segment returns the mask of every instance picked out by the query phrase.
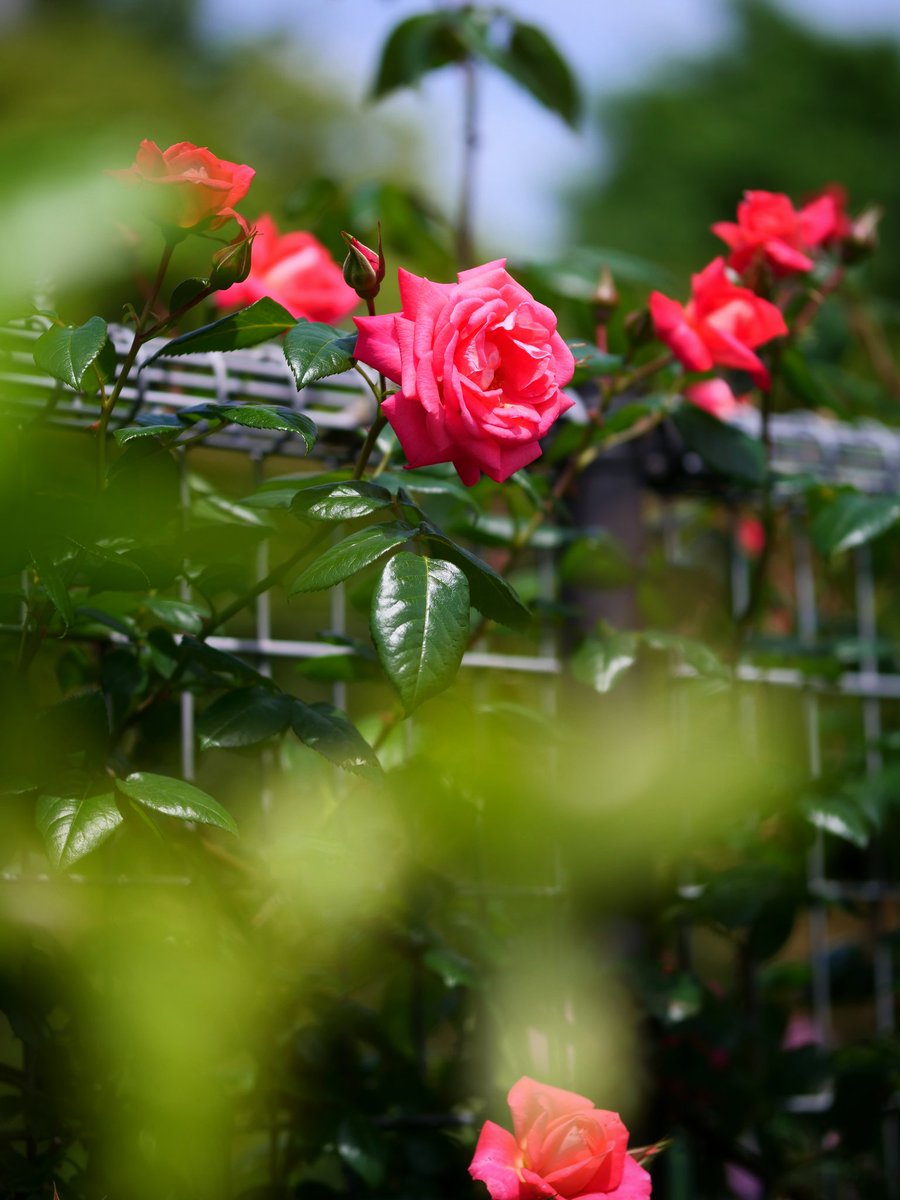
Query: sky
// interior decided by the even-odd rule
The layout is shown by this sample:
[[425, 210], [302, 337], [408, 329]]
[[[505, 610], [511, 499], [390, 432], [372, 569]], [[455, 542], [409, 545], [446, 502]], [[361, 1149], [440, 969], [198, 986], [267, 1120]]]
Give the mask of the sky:
[[[481, 135], [477, 174], [475, 221], [479, 244], [497, 253], [551, 253], [563, 238], [554, 196], [561, 182], [573, 176], [586, 155], [597, 161], [596, 131], [573, 132], [560, 119], [540, 109], [530, 97], [494, 71], [481, 72]], [[728, 39], [731, 23], [728, 0], [506, 0], [505, 6], [520, 19], [541, 26], [568, 59], [589, 99], [637, 85], [674, 57], [704, 55]], [[218, 0], [202, 0], [202, 20], [214, 37], [239, 40], [250, 35], [277, 33], [296, 42], [299, 51], [318, 62], [339, 61], [350, 98], [361, 103], [373, 76], [381, 47], [391, 27], [406, 17], [438, 6], [424, 0]], [[380, 102], [385, 111], [418, 123], [426, 133], [431, 197], [456, 196], [458, 188], [462, 115], [460, 84], [456, 71], [446, 69], [425, 79], [418, 89], [400, 91]], [[900, 0], [781, 0], [781, 6], [817, 27], [847, 38], [883, 32], [900, 40]]]

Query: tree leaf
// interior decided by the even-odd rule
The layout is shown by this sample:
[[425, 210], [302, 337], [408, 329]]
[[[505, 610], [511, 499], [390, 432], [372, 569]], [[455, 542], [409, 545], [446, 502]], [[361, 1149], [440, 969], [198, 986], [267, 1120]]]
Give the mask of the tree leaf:
[[303, 518], [324, 521], [350, 520], [368, 515], [391, 505], [393, 497], [387, 489], [371, 482], [350, 480], [304, 488], [295, 493], [290, 506], [293, 513]]
[[562, 117], [570, 126], [577, 127], [581, 114], [581, 99], [575, 78], [567, 63], [554, 44], [539, 28], [527, 23], [514, 21], [510, 39], [506, 45], [497, 45], [484, 37], [478, 39], [477, 49], [486, 59], [525, 89], [539, 104]]
[[377, 99], [399, 88], [416, 84], [424, 74], [453, 62], [463, 62], [471, 51], [464, 38], [459, 12], [445, 10], [410, 17], [400, 22], [391, 32], [383, 48], [371, 92], [371, 99]]
[[810, 525], [811, 538], [822, 555], [834, 555], [870, 541], [891, 528], [900, 518], [900, 496], [869, 496], [853, 491], [844, 491], [817, 512]]
[[425, 700], [443, 690], [454, 681], [469, 635], [469, 589], [465, 573], [452, 563], [401, 551], [386, 564], [372, 598], [370, 622], [373, 641], [386, 674], [397, 690], [408, 714]]
[[589, 637], [572, 657], [571, 668], [576, 679], [602, 694], [609, 692], [637, 660], [638, 640], [635, 634], [610, 630], [604, 637]]
[[687, 446], [698, 454], [708, 466], [720, 473], [745, 483], [761, 485], [766, 475], [766, 456], [761, 443], [749, 437], [737, 428], [688, 403], [680, 408], [672, 415], [676, 426]]
[[207, 707], [198, 719], [196, 727], [203, 748], [218, 747], [236, 748], [254, 745], [280, 733], [286, 728], [291, 718], [291, 698], [282, 693], [261, 687], [247, 687], [227, 692]]
[[463, 571], [468, 580], [471, 604], [486, 617], [515, 628], [531, 621], [531, 614], [512, 586], [479, 557], [455, 543], [439, 529], [430, 523], [423, 524], [423, 537], [437, 546], [436, 554], [442, 559], [452, 563]]
[[284, 356], [294, 376], [298, 390], [328, 376], [345, 372], [351, 368], [357, 335], [348, 333], [330, 325], [301, 319], [286, 335], [283, 346]]
[[295, 578], [288, 591], [289, 596], [301, 591], [309, 591], [327, 588], [348, 578], [381, 558], [393, 548], [408, 540], [416, 531], [404, 522], [392, 522], [384, 524], [370, 525], [351, 534], [327, 550], [309, 565]]
[[[95, 363], [108, 339], [107, 324], [100, 316], [93, 316], [81, 327], [54, 327], [46, 331], [34, 344], [33, 355], [36, 366], [76, 390], [82, 389], [85, 378], [91, 366]], [[95, 374], [89, 382], [90, 390], [96, 390], [97, 378]]]
[[168, 341], [142, 363], [141, 369], [161, 357], [199, 353], [220, 352], [251, 347], [266, 341], [291, 328], [295, 322], [295, 318], [272, 299], [266, 297], [245, 308], [199, 329], [182, 335]]
[[44, 839], [48, 856], [55, 867], [62, 869], [69, 868], [95, 849], [113, 833], [124, 819], [111, 792], [76, 796], [43, 795], [39, 798], [36, 811], [37, 826]]
[[32, 551], [32, 560], [41, 584], [54, 607], [62, 619], [65, 628], [67, 629], [74, 623], [75, 615], [70, 593], [62, 573], [56, 565], [49, 553]]
[[237, 835], [238, 829], [230, 814], [213, 798], [195, 786], [179, 779], [141, 772], [131, 774], [124, 780], [117, 780], [116, 785], [122, 793], [147, 809], [180, 819], [210, 825]]
[[298, 739], [337, 766], [371, 778], [380, 778], [381, 769], [374, 752], [356, 728], [342, 712], [331, 705], [321, 702], [310, 705], [295, 697], [292, 701], [291, 718], [292, 728]]

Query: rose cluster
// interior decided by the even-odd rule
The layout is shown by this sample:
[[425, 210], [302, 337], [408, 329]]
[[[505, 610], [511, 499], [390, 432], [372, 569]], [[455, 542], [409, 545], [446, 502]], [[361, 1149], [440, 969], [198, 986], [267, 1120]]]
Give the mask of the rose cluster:
[[[770, 372], [755, 351], [788, 332], [782, 306], [790, 293], [775, 291], [777, 282], [815, 269], [818, 254], [825, 249], [838, 250], [853, 232], [841, 189], [833, 186], [798, 210], [786, 195], [761, 191], [748, 191], [738, 207], [736, 222], [717, 222], [711, 229], [729, 247], [728, 257], [717, 257], [692, 279], [692, 296], [685, 305], [656, 291], [650, 296], [650, 312], [656, 335], [688, 370], [704, 372], [720, 366], [745, 372], [758, 387], [768, 390], [771, 385]], [[740, 404], [725, 379], [716, 378], [689, 385], [685, 394], [690, 401], [720, 417], [728, 417]]]
[[587, 1097], [523, 1077], [509, 1090], [508, 1099], [513, 1121], [513, 1133], [489, 1121], [483, 1126], [469, 1170], [472, 1177], [485, 1183], [493, 1200], [541, 1200], [558, 1196], [568, 1200], [643, 1200], [651, 1195], [651, 1176], [627, 1153], [628, 1131], [616, 1112], [597, 1109]]

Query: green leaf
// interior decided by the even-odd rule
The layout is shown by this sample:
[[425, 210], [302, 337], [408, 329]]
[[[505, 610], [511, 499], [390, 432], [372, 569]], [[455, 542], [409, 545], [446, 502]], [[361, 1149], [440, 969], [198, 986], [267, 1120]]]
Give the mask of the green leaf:
[[440, 977], [445, 986], [449, 988], [462, 986], [469, 987], [478, 987], [480, 982], [479, 974], [470, 960], [445, 947], [433, 947], [423, 955], [423, 965]]
[[142, 600], [141, 606], [151, 612], [165, 624], [188, 633], [199, 634], [202, 630], [205, 618], [209, 616], [208, 609], [183, 601], [158, 597], [147, 597]]
[[303, 570], [294, 580], [289, 589], [288, 594], [327, 588], [348, 578], [380, 559], [394, 547], [406, 542], [415, 532], [414, 528], [400, 521], [368, 526], [349, 535], [327, 550]]
[[74, 796], [43, 795], [39, 798], [36, 811], [37, 826], [45, 842], [49, 859], [57, 868], [68, 869], [106, 840], [122, 822], [123, 818], [111, 793]]
[[114, 433], [115, 440], [120, 446], [139, 439], [155, 437], [176, 436], [180, 431], [180, 427], [168, 424], [153, 424], [144, 426], [134, 426], [117, 429]]
[[298, 390], [328, 376], [345, 372], [351, 368], [357, 335], [348, 333], [330, 325], [301, 319], [286, 335], [283, 346], [284, 356], [294, 376]]
[[424, 74], [453, 62], [463, 62], [469, 55], [470, 49], [464, 39], [459, 12], [445, 10], [411, 17], [399, 23], [391, 32], [383, 48], [371, 94], [371, 99], [377, 99], [399, 88], [416, 84]]
[[187, 635], [181, 642], [181, 648], [188, 656], [188, 661], [193, 662], [211, 672], [244, 682], [262, 680], [261, 673], [236, 656]]
[[32, 560], [41, 584], [54, 607], [62, 619], [65, 628], [67, 629], [75, 622], [75, 615], [70, 593], [62, 573], [53, 561], [52, 557], [49, 553], [39, 552], [32, 552]]
[[766, 473], [766, 455], [761, 443], [749, 437], [741, 431], [693, 405], [688, 403], [674, 413], [673, 419], [686, 445], [700, 456], [708, 466], [720, 473], [745, 483], [761, 485]]
[[213, 826], [237, 835], [238, 829], [230, 814], [215, 800], [197, 787], [179, 779], [147, 773], [140, 772], [129, 775], [125, 780], [117, 780], [116, 785], [122, 793], [145, 808], [186, 821], [192, 821]]
[[448, 496], [473, 509], [480, 508], [478, 500], [471, 490], [460, 484], [454, 470], [453, 478], [431, 471], [427, 469], [409, 469], [402, 472], [383, 472], [379, 477], [380, 483], [396, 491], [402, 488], [414, 495], [425, 495]]
[[469, 631], [469, 589], [465, 574], [452, 563], [402, 551], [390, 560], [382, 573], [372, 599], [370, 623], [373, 640], [386, 673], [399, 694], [407, 713], [411, 713], [425, 700], [447, 688], [456, 676], [467, 642]]
[[342, 1120], [338, 1130], [336, 1145], [338, 1155], [344, 1164], [363, 1180], [369, 1189], [378, 1189], [384, 1181], [387, 1167], [387, 1158], [385, 1145], [370, 1123], [361, 1116], [351, 1115]]
[[805, 802], [804, 809], [807, 818], [813, 826], [842, 839], [860, 848], [865, 848], [870, 841], [873, 831], [871, 824], [862, 810], [850, 797], [840, 795], [825, 797], [816, 797]]
[[596, 346], [582, 340], [568, 340], [567, 344], [575, 357], [575, 371], [571, 383], [576, 385], [595, 378], [612, 374], [622, 366], [624, 360], [621, 355], [615, 355], [601, 350]]
[[298, 433], [305, 443], [308, 451], [312, 450], [318, 436], [317, 426], [309, 417], [290, 408], [282, 406], [244, 405], [216, 405], [220, 418], [246, 427]]
[[608, 693], [629, 669], [633, 666], [637, 658], [638, 640], [635, 634], [610, 630], [606, 636], [588, 638], [573, 656], [571, 662], [572, 671], [576, 679], [600, 693]]
[[339, 767], [372, 778], [380, 777], [381, 769], [374, 752], [356, 728], [341, 711], [326, 703], [307, 704], [295, 697], [292, 701], [291, 725], [298, 739]]
[[478, 38], [478, 49], [486, 59], [525, 89], [540, 105], [561, 116], [571, 127], [577, 126], [581, 113], [581, 100], [575, 79], [567, 63], [551, 40], [537, 27], [517, 20], [512, 26], [512, 34], [507, 45], [499, 46], [489, 42], [486, 38]]
[[161, 357], [199, 353], [220, 352], [251, 347], [266, 341], [291, 328], [296, 319], [285, 309], [267, 296], [244, 309], [201, 328], [170, 340], [142, 363], [141, 369]]
[[428, 523], [423, 526], [423, 534], [426, 539], [438, 547], [436, 552], [440, 558], [452, 563], [463, 571], [468, 580], [471, 604], [485, 617], [513, 627], [520, 626], [530, 621], [531, 614], [512, 586], [479, 557], [458, 545], [434, 525]]
[[282, 693], [261, 687], [246, 687], [226, 693], [207, 707], [198, 719], [196, 728], [203, 748], [218, 747], [238, 748], [253, 745], [281, 733], [291, 720], [291, 698]]
[[293, 513], [306, 519], [325, 521], [351, 520], [369, 515], [391, 505], [393, 497], [386, 488], [370, 482], [350, 480], [304, 488], [295, 493], [290, 506]]
[[203, 293], [209, 289], [210, 279], [201, 277], [192, 277], [182, 281], [176, 286], [171, 295], [168, 307], [169, 311], [173, 313], [184, 306], [192, 303], [200, 298]]
[[[48, 330], [36, 341], [33, 351], [34, 360], [37, 367], [65, 383], [76, 391], [82, 389], [89, 368], [95, 363], [108, 339], [107, 324], [101, 317], [93, 316], [81, 327], [54, 327]], [[96, 390], [96, 374], [88, 382], [90, 390]]]
[[834, 555], [870, 541], [891, 528], [900, 518], [900, 496], [867, 496], [854, 491], [844, 491], [817, 512], [810, 525], [811, 538], [822, 555]]

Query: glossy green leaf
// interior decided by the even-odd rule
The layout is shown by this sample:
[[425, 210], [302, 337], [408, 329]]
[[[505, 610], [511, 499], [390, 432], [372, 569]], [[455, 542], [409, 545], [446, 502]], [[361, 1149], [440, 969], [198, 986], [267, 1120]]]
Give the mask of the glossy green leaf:
[[744, 483], [759, 485], [764, 481], [766, 472], [766, 459], [763, 445], [734, 427], [691, 404], [687, 403], [677, 410], [673, 419], [687, 447], [693, 450], [715, 471]]
[[370, 525], [351, 534], [327, 550], [304, 569], [294, 580], [287, 591], [291, 595], [304, 591], [309, 591], [327, 588], [348, 578], [380, 559], [393, 548], [406, 542], [416, 530], [403, 522], [392, 522], [387, 524]]
[[111, 792], [76, 796], [43, 795], [39, 798], [36, 813], [37, 826], [45, 842], [48, 855], [53, 865], [61, 869], [68, 869], [95, 849], [110, 836], [124, 820]]
[[844, 491], [817, 512], [810, 525], [812, 539], [819, 552], [825, 555], [834, 555], [870, 541], [890, 529], [900, 518], [900, 496], [869, 496], [853, 491]]
[[107, 324], [101, 317], [93, 316], [81, 327], [54, 327], [46, 331], [34, 344], [33, 355], [36, 366], [77, 391], [85, 387], [92, 391], [96, 390], [97, 380], [96, 373], [86, 379], [89, 369], [95, 364], [108, 339]]
[[266, 297], [243, 309], [199, 329], [169, 340], [143, 362], [142, 368], [161, 357], [184, 355], [198, 353], [221, 352], [251, 347], [271, 339], [291, 328], [295, 322], [294, 317], [274, 301]]
[[167, 424], [154, 424], [143, 426], [133, 426], [117, 429], [114, 434], [115, 440], [120, 446], [136, 440], [148, 438], [161, 438], [177, 436], [180, 431], [180, 427]]
[[174, 289], [170, 298], [168, 308], [171, 313], [200, 299], [210, 286], [210, 279], [201, 277], [191, 277], [180, 282]]
[[337, 766], [371, 778], [381, 777], [381, 769], [374, 752], [356, 728], [341, 711], [326, 703], [308, 704], [294, 697], [291, 709], [291, 725], [298, 739]]
[[366, 516], [391, 505], [393, 497], [386, 488], [370, 482], [350, 480], [304, 488], [295, 493], [290, 506], [293, 513], [305, 519], [324, 521], [350, 520]]
[[297, 433], [302, 438], [308, 451], [312, 449], [318, 437], [318, 429], [314, 422], [306, 415], [284, 406], [240, 405], [217, 405], [219, 416], [223, 419], [246, 427]]
[[373, 640], [385, 672], [399, 694], [407, 714], [413, 711], [424, 701], [448, 687], [456, 677], [469, 634], [469, 589], [465, 574], [452, 563], [402, 551], [393, 557], [384, 568], [372, 598], [370, 624]]
[[205, 642], [186, 635], [181, 642], [181, 650], [188, 655], [188, 661], [216, 674], [222, 675], [233, 680], [245, 682], [262, 680], [260, 672], [231, 653], [212, 646]]
[[116, 785], [123, 794], [147, 809], [182, 820], [196, 822], [216, 827], [236, 835], [238, 831], [236, 824], [228, 812], [215, 800], [205, 792], [191, 784], [179, 779], [141, 772], [131, 774], [124, 780], [117, 780]]
[[218, 747], [234, 748], [254, 745], [280, 733], [288, 726], [291, 718], [291, 698], [282, 693], [261, 687], [246, 687], [225, 693], [206, 708], [197, 720], [196, 729], [203, 748]]
[[861, 807], [848, 796], [838, 794], [826, 797], [816, 797], [804, 803], [804, 810], [807, 818], [813, 826], [861, 848], [867, 847], [873, 832], [872, 825]]
[[470, 602], [477, 610], [490, 619], [514, 627], [520, 626], [531, 620], [531, 614], [512, 586], [479, 557], [457, 544], [433, 524], [427, 523], [423, 528], [423, 534], [426, 540], [436, 547], [435, 553], [444, 560], [452, 563], [463, 571], [469, 583]]
[[349, 333], [327, 324], [300, 320], [286, 335], [283, 346], [284, 354], [299, 390], [325, 377], [345, 372], [351, 368], [357, 337], [356, 333]]
[[377, 99], [399, 88], [415, 85], [424, 74], [453, 62], [462, 62], [471, 52], [464, 38], [459, 12], [445, 10], [410, 17], [402, 21], [393, 29], [384, 45], [370, 96]]
[[610, 630], [606, 636], [588, 638], [572, 657], [571, 668], [575, 678], [600, 693], [609, 692], [622, 677], [627, 673], [637, 660], [638, 640], [635, 634]]

